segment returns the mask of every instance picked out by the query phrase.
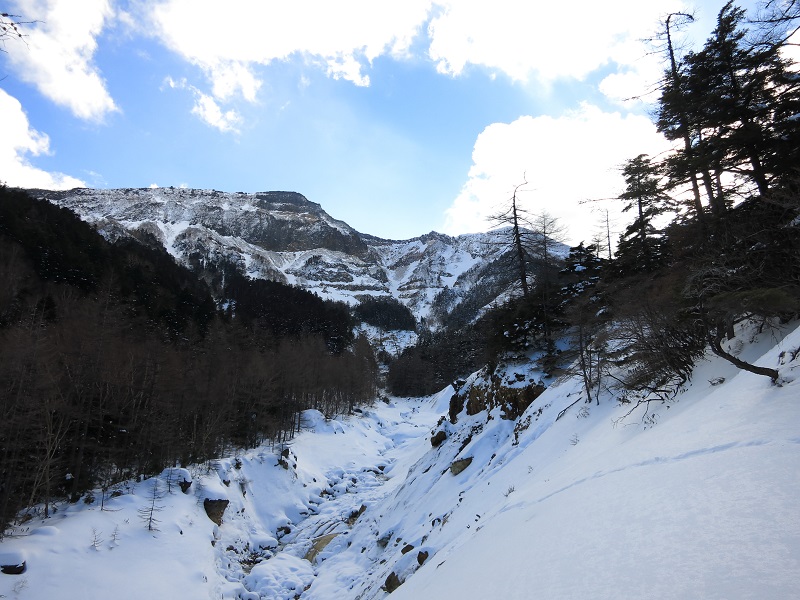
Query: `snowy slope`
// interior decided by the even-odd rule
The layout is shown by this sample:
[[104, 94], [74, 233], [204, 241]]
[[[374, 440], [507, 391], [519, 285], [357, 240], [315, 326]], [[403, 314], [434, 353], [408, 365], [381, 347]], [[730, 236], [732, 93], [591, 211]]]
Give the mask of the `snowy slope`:
[[[552, 416], [581, 392], [572, 383], [547, 391], [533, 405], [553, 403], [521, 437], [518, 448], [509, 443], [507, 426], [494, 420], [483, 427], [496, 431], [498, 444], [467, 446], [460, 455], [474, 455], [473, 465], [457, 478], [442, 477], [428, 492], [433, 513], [450, 510], [449, 533], [431, 532], [427, 544], [441, 545], [435, 557], [394, 594], [398, 598], [795, 598], [800, 584], [800, 519], [798, 512], [800, 459], [798, 361], [781, 369], [787, 383], [777, 389], [765, 378], [738, 371], [714, 359], [698, 367], [693, 384], [673, 403], [658, 407], [655, 418], [645, 419], [640, 411], [619, 422], [628, 409], [607, 401], [597, 408], [581, 404], [555, 423]], [[779, 366], [781, 347], [768, 350], [757, 363]], [[800, 349], [800, 331], [796, 331], [782, 343], [782, 349]], [[728, 382], [715, 388], [707, 381], [726, 376]], [[464, 499], [453, 506], [452, 499], [460, 495]]]
[[[781, 370], [780, 387], [710, 356], [698, 365], [691, 384], [669, 402], [635, 410], [606, 396], [598, 406], [584, 404], [577, 380], [552, 384], [517, 421], [502, 419], [499, 409], [470, 416], [462, 411], [455, 424], [442, 423], [453, 389], [431, 398], [378, 402], [359, 417], [327, 421], [313, 411], [306, 412], [305, 429], [292, 443], [281, 467], [277, 449], [264, 448], [215, 463], [211, 472], [193, 469], [194, 483], [186, 496], [176, 489], [159, 501], [159, 532], [147, 532], [137, 511], [148, 505], [152, 480], [129, 486], [101, 512], [98, 503], [63, 506], [51, 520], [33, 519], [0, 544], [0, 557], [27, 559], [27, 573], [0, 576], [0, 594], [10, 598], [167, 598], [239, 598], [366, 599], [387, 597], [385, 586], [403, 582], [390, 596], [397, 599], [560, 598], [793, 598], [800, 587], [800, 432], [800, 329], [795, 326], [780, 332], [748, 333], [738, 350], [746, 359]], [[210, 523], [199, 501], [221, 495], [230, 501], [221, 527]], [[450, 464], [466, 457], [473, 461], [455, 476]], [[443, 429], [448, 438], [432, 448], [431, 433]]]

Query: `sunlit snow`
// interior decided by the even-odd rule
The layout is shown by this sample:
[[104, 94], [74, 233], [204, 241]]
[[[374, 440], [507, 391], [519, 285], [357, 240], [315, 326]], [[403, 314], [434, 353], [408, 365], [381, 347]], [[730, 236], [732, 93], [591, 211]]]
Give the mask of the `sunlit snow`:
[[[165, 471], [159, 478], [119, 485], [107, 493], [101, 510], [101, 491], [74, 504], [61, 503], [49, 520], [37, 516], [15, 528], [0, 544], [0, 563], [26, 562], [24, 574], [0, 576], [0, 594], [9, 598], [79, 600], [109, 596], [119, 600], [151, 598], [295, 598], [325, 600], [384, 598], [391, 574], [401, 585], [390, 594], [397, 599], [572, 598], [792, 598], [800, 585], [800, 480], [799, 329], [740, 333], [742, 358], [780, 369], [779, 387], [710, 356], [700, 362], [689, 385], [672, 400], [634, 411], [607, 394], [598, 406], [583, 403], [578, 380], [555, 381], [516, 422], [502, 418], [499, 409], [470, 416], [463, 411], [455, 424], [439, 421], [447, 413], [452, 387], [431, 398], [380, 400], [351, 417], [328, 420], [316, 411], [305, 411], [302, 431], [286, 449], [264, 447], [203, 465]], [[221, 526], [210, 521], [201, 505], [205, 498], [229, 499]], [[459, 458], [473, 459], [466, 469], [454, 476], [449, 465]], [[144, 526], [149, 507], [155, 506], [156, 532]], [[430, 434], [443, 428], [448, 438], [434, 449]], [[193, 483], [185, 495], [175, 483], [189, 477]]]

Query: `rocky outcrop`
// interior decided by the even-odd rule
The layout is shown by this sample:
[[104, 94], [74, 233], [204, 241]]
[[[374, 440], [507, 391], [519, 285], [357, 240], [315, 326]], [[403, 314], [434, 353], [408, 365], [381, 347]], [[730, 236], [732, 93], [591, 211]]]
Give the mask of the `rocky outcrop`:
[[387, 578], [384, 585], [385, 592], [391, 593], [397, 589], [402, 583], [396, 573], [392, 572]]
[[459, 390], [451, 397], [449, 413], [451, 422], [455, 423], [459, 413], [466, 408], [467, 415], [474, 415], [484, 410], [491, 410], [497, 407], [502, 407], [501, 417], [515, 421], [547, 388], [540, 382], [531, 381], [526, 384], [519, 382], [514, 382], [510, 385], [494, 374], [489, 379], [476, 382]]

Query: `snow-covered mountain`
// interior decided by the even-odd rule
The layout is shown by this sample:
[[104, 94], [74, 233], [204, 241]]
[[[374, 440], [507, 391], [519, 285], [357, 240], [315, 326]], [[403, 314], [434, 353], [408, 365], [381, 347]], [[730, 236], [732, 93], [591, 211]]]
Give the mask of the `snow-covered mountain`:
[[408, 306], [420, 322], [423, 318], [432, 329], [441, 325], [444, 317], [457, 306], [468, 307], [463, 318], [470, 319], [508, 290], [510, 282], [504, 271], [495, 264], [504, 253], [503, 233], [494, 232], [453, 237], [433, 232], [407, 241], [386, 240], [363, 234], [327, 214], [320, 205], [295, 192], [230, 193], [178, 188], [50, 191], [34, 190], [35, 195], [72, 210], [110, 239], [128, 236], [160, 243], [182, 263], [199, 270], [231, 264], [253, 278], [264, 278], [300, 286], [325, 298], [355, 303], [360, 295], [393, 296]]

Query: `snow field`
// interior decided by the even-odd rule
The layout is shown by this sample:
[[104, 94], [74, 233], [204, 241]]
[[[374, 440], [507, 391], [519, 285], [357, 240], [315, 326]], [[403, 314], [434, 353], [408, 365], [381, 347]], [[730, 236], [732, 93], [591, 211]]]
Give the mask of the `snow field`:
[[[633, 411], [606, 393], [598, 407], [581, 401], [559, 415], [583, 395], [575, 379], [551, 385], [516, 422], [503, 419], [499, 409], [440, 424], [453, 391], [450, 387], [432, 398], [380, 401], [357, 417], [326, 420], [317, 410], [304, 413], [304, 428], [284, 453], [264, 447], [191, 469], [192, 486], [185, 495], [175, 486], [166, 494], [166, 481], [187, 477], [184, 471], [165, 472], [157, 480], [163, 495], [156, 500], [157, 531], [147, 531], [141, 511], [151, 505], [154, 479], [120, 486], [121, 496], [106, 499], [106, 510], [100, 510], [99, 491], [92, 503], [62, 504], [51, 518], [29, 520], [0, 544], [0, 558], [27, 561], [23, 575], [0, 575], [0, 595], [10, 598], [82, 600], [112, 596], [119, 599], [174, 598], [331, 600], [385, 598], [390, 575], [402, 584], [390, 594], [393, 599], [570, 598], [690, 599], [792, 598], [800, 587], [800, 403], [800, 360], [790, 352], [800, 348], [800, 328], [781, 333], [742, 331], [735, 349], [744, 359], [780, 369], [780, 387], [711, 356], [697, 365], [692, 382], [672, 400]], [[213, 525], [202, 508], [204, 498], [230, 500], [221, 526]], [[448, 438], [435, 449], [430, 442], [431, 432], [444, 428]], [[467, 457], [473, 461], [455, 476], [449, 465]]]

